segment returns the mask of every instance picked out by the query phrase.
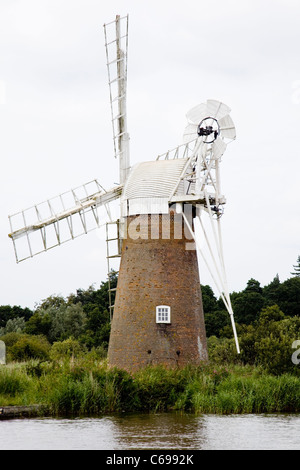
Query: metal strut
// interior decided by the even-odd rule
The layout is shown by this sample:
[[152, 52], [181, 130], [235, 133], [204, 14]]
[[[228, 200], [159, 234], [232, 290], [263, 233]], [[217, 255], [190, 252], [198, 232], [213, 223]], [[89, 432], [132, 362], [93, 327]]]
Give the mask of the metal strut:
[[[230, 316], [233, 331], [237, 352], [240, 355], [240, 349], [234, 320], [234, 316], [230, 298], [227, 283], [224, 262], [223, 255], [222, 242], [221, 238], [215, 240], [216, 242], [218, 254], [220, 258], [220, 262], [222, 270], [221, 274], [217, 265], [211, 246], [209, 239], [202, 223], [201, 217], [199, 217], [200, 223], [213, 261], [219, 280], [218, 282], [209, 265], [194, 232], [191, 227], [187, 218], [183, 211], [182, 213], [184, 220], [187, 226], [196, 245], [198, 251], [204, 261], [206, 266], [210, 273], [217, 289], [219, 293]], [[217, 219], [218, 223], [218, 229], [220, 234], [220, 219]], [[211, 222], [213, 223], [212, 215], [211, 218]], [[221, 284], [221, 289], [219, 283], [219, 281]]]

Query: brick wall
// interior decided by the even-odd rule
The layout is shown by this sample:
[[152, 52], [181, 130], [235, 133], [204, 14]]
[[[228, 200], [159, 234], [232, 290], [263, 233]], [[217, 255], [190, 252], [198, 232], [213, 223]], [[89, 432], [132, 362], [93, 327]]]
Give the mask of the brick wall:
[[[207, 358], [206, 337], [196, 251], [186, 249], [191, 240], [186, 237], [188, 231], [184, 234], [184, 227], [182, 215], [172, 213], [171, 215], [147, 216], [132, 216], [127, 219], [127, 237], [123, 240], [121, 261], [108, 354], [109, 365], [132, 371], [150, 364], [163, 364], [170, 367], [183, 366], [189, 363], [197, 364]], [[166, 305], [171, 307], [171, 324], [156, 324], [156, 309], [157, 305]], [[170, 230], [170, 237], [166, 236], [168, 223]], [[179, 233], [183, 233], [182, 238], [178, 238]]]

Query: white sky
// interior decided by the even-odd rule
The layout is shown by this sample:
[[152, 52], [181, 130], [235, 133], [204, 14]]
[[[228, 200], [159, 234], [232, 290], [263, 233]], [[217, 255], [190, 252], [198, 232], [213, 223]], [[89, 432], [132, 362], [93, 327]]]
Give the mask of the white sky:
[[[222, 221], [225, 257], [230, 291], [241, 291], [252, 276], [266, 286], [278, 272], [281, 281], [287, 280], [300, 252], [299, 188], [300, 118], [300, 3], [296, 0], [206, 1], [132, 0], [127, 1], [77, 0], [0, 0], [0, 148], [1, 162], [0, 185], [0, 260], [1, 264], [0, 305], [11, 304], [31, 307], [52, 294], [67, 295], [79, 288], [85, 289], [107, 279], [106, 248], [103, 231], [96, 231], [16, 265], [12, 244], [7, 235], [9, 231], [8, 215], [96, 178], [108, 189], [118, 180], [118, 166], [113, 157], [113, 149], [103, 28], [103, 24], [114, 19], [116, 14], [129, 14], [128, 124], [131, 141], [131, 163], [150, 160], [181, 143], [187, 110], [209, 98], [220, 100], [229, 105], [237, 130], [237, 140], [230, 144], [222, 159], [222, 187], [227, 203]], [[203, 270], [201, 283], [213, 285], [210, 276]]]

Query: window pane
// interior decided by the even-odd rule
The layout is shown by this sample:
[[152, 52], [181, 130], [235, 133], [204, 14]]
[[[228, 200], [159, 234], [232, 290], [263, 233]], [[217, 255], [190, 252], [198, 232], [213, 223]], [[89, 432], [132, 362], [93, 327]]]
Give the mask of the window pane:
[[164, 323], [170, 323], [170, 307], [168, 306], [157, 306], [156, 308], [157, 318], [156, 320], [159, 324], [159, 322]]

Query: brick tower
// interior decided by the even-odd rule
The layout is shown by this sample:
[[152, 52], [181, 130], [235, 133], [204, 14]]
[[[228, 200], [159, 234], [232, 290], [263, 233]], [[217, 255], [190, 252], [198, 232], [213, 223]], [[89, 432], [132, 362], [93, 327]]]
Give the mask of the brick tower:
[[154, 214], [128, 217], [126, 235], [123, 240], [121, 261], [108, 354], [109, 365], [132, 371], [148, 365], [162, 364], [168, 367], [183, 366], [190, 363], [197, 364], [207, 359], [206, 338], [196, 250], [190, 249], [191, 239], [181, 214], [171, 210], [169, 214], [160, 215]]

